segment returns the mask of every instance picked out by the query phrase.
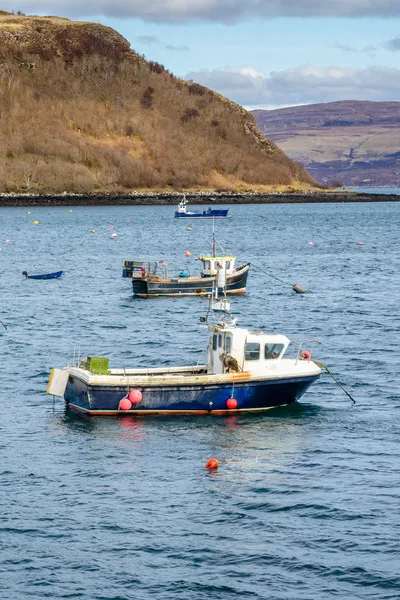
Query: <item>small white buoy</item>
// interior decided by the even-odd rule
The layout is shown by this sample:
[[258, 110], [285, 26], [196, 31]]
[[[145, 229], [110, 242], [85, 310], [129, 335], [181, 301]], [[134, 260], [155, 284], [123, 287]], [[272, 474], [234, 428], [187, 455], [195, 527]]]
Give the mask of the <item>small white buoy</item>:
[[116, 233], [112, 233], [111, 236], [111, 238], [115, 239], [116, 237], [117, 239], [117, 234]]
[[314, 246], [314, 243], [311, 241], [310, 241], [306, 244], [310, 247]]
[[361, 240], [360, 242], [359, 240], [358, 245], [360, 245], [360, 246], [364, 244]]

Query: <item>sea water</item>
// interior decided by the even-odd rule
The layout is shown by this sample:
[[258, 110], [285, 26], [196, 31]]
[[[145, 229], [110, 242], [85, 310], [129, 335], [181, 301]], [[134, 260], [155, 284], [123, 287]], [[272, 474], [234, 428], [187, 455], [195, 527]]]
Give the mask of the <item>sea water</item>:
[[[327, 374], [297, 404], [258, 415], [218, 417], [84, 418], [65, 413], [63, 401], [44, 395], [50, 367], [61, 367], [75, 355], [107, 355], [113, 367], [202, 363], [209, 332], [198, 322], [208, 309], [205, 298], [132, 299], [131, 281], [120, 277], [123, 259], [167, 260], [171, 275], [184, 269], [195, 275], [201, 266], [194, 258], [211, 249], [212, 224], [206, 221], [182, 222], [173, 219], [175, 207], [111, 207], [0, 208], [1, 314], [1, 344], [0, 599], [80, 598], [89, 600], [314, 599], [398, 599], [400, 594], [399, 488], [400, 480], [399, 306], [400, 300], [400, 203], [231, 205], [231, 219], [215, 222], [218, 251], [232, 252], [240, 263], [251, 262], [247, 296], [232, 298], [232, 308], [241, 326], [289, 335], [293, 342], [319, 340], [315, 357], [326, 363], [356, 400], [355, 406]], [[25, 280], [21, 272], [44, 273], [64, 269], [64, 278], [50, 281]], [[216, 472], [206, 471], [205, 462], [215, 456], [221, 464]], [[311, 290], [306, 295], [295, 295], [290, 286], [297, 282]]]

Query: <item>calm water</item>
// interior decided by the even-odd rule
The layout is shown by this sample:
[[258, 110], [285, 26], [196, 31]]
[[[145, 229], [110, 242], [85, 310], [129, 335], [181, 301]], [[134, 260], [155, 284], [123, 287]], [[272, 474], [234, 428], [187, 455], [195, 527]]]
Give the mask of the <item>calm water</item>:
[[[285, 333], [293, 340], [316, 338], [321, 342], [317, 357], [327, 363], [358, 401], [354, 407], [327, 375], [314, 385], [299, 405], [258, 416], [186, 418], [86, 419], [66, 416], [61, 398], [54, 401], [44, 393], [50, 367], [64, 365], [76, 342], [83, 353], [109, 355], [112, 366], [202, 362], [208, 333], [197, 325], [207, 306], [204, 300], [192, 298], [132, 300], [129, 281], [121, 278], [121, 261], [126, 258], [168, 258], [170, 271], [200, 268], [193, 258], [210, 246], [210, 222], [192, 222], [192, 231], [173, 219], [173, 207], [38, 208], [0, 209], [1, 319], [9, 328], [2, 332], [0, 477], [0, 598], [18, 600], [51, 598], [184, 600], [252, 598], [273, 600], [398, 599], [400, 587], [399, 445], [400, 425], [398, 306], [400, 301], [400, 203], [231, 206], [232, 220], [217, 222], [218, 242], [227, 250], [287, 282], [299, 282], [313, 291], [303, 297], [255, 268], [250, 273], [247, 296], [232, 301], [242, 325]], [[46, 272], [64, 268], [65, 278], [52, 281], [24, 280], [21, 271]], [[206, 472], [204, 464], [213, 455], [221, 462], [217, 473]]]

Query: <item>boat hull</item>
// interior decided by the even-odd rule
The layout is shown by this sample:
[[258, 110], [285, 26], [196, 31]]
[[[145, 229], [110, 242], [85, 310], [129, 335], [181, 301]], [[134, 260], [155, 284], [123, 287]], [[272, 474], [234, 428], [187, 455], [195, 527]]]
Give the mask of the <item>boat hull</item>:
[[41, 280], [53, 279], [61, 277], [63, 275], [63, 271], [58, 271], [60, 272], [48, 273], [50, 274], [32, 275], [28, 275], [26, 278], [30, 279]]
[[[90, 385], [76, 377], [70, 375], [64, 397], [69, 408], [89, 415], [108, 416], [159, 414], [195, 414], [199, 415], [210, 414], [226, 414], [263, 411], [269, 409], [290, 404], [300, 399], [313, 382], [318, 379], [319, 375], [309, 375], [277, 380], [245, 381], [225, 384], [187, 385], [131, 386], [141, 390], [142, 398], [140, 403], [133, 406], [131, 410], [124, 411], [119, 409], [119, 401], [127, 395], [127, 387]], [[237, 401], [237, 407], [232, 410], [227, 407], [227, 400], [232, 397]]]
[[[216, 281], [216, 277], [189, 277], [185, 278], [180, 278], [167, 279], [157, 278], [132, 278], [132, 284], [134, 296], [139, 297], [146, 298], [154, 296], [203, 296], [212, 293]], [[227, 276], [226, 283], [226, 293], [230, 295], [237, 294], [244, 294], [246, 291], [246, 287], [249, 268], [249, 264], [237, 269], [236, 273]]]
[[228, 209], [212, 209], [214, 210], [204, 211], [202, 213], [188, 212], [190, 213], [175, 211], [175, 218], [187, 218], [185, 219], [200, 218], [202, 219], [207, 218], [230, 218], [228, 215]]

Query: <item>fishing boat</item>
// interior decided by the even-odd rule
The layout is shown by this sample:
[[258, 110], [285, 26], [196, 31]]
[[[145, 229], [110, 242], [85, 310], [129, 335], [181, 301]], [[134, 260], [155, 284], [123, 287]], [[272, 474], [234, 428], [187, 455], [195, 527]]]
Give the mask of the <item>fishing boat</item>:
[[235, 267], [236, 257], [229, 255], [221, 256], [205, 255], [197, 258], [202, 264], [202, 269], [200, 275], [191, 276], [187, 269], [182, 271], [175, 277], [170, 277], [168, 273], [168, 263], [164, 261], [147, 262], [143, 261], [123, 261], [123, 277], [132, 278], [133, 293], [135, 297], [146, 298], [161, 296], [204, 296], [212, 293], [214, 287], [219, 280], [221, 290], [226, 286], [227, 294], [244, 294], [246, 290], [247, 279], [250, 267], [250, 263], [245, 264]]
[[231, 218], [228, 214], [229, 209], [213, 209], [210, 207], [202, 212], [195, 212], [187, 210], [187, 201], [185, 196], [181, 201], [178, 206], [178, 210], [175, 211], [175, 218], [199, 218], [203, 219], [208, 218], [208, 219], [213, 218], [221, 219], [222, 218]]
[[31, 275], [26, 272], [28, 271], [25, 271], [21, 273], [28, 279], [33, 279], [42, 280], [53, 279], [61, 277], [63, 275], [63, 271], [60, 271], [44, 274]]
[[111, 416], [161, 414], [184, 415], [214, 415], [263, 411], [276, 407], [288, 405], [300, 399], [313, 382], [319, 378], [322, 369], [311, 359], [311, 352], [302, 350], [302, 343], [290, 359], [285, 357], [290, 341], [285, 335], [250, 330], [238, 327], [237, 322], [228, 311], [214, 318], [212, 324], [208, 316], [201, 319], [210, 332], [205, 363], [200, 365], [168, 366], [144, 368], [109, 368], [108, 358], [91, 356], [76, 361], [62, 369], [52, 369], [46, 393], [64, 398], [68, 408], [89, 415]]
[[226, 254], [217, 255], [215, 233], [213, 229], [212, 248], [212, 253], [203, 255], [195, 259], [202, 263], [202, 269], [199, 275], [192, 276], [187, 268], [174, 277], [170, 277], [168, 273], [168, 264], [166, 260], [159, 261], [127, 260], [123, 262], [122, 277], [131, 278], [134, 297], [146, 298], [160, 296], [201, 296], [210, 295], [216, 288], [230, 295], [245, 293], [250, 263], [235, 267], [236, 257]]

